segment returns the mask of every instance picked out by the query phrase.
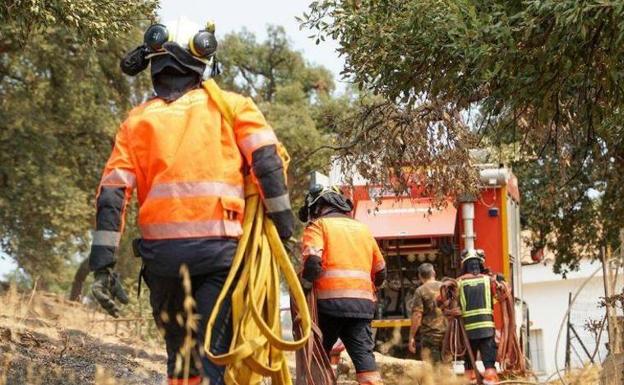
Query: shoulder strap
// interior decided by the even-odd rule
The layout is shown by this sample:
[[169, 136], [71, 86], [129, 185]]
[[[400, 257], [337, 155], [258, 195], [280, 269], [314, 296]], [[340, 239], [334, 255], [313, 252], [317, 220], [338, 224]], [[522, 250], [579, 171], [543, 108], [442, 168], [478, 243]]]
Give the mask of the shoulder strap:
[[213, 79], [208, 79], [202, 83], [202, 85], [209, 95], [212, 100], [214, 101], [223, 117], [230, 126], [233, 127], [234, 121], [234, 113], [228, 104], [224, 99], [222, 91]]

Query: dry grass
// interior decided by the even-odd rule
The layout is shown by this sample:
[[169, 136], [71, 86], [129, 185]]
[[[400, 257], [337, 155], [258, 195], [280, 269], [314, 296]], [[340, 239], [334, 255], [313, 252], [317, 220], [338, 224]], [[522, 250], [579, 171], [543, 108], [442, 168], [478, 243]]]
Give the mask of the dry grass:
[[46, 293], [31, 292], [20, 293], [13, 287], [0, 296], [0, 385], [35, 385], [44, 384], [83, 385], [88, 384], [159, 385], [164, 383], [164, 359], [159, 345], [149, 344], [134, 337], [134, 326], [108, 322], [112, 318], [82, 305], [67, 301], [60, 297]]
[[[600, 375], [601, 371], [600, 367], [596, 366], [587, 366], [586, 368], [574, 370], [570, 373], [563, 376], [563, 379], [567, 385], [598, 385], [600, 382]], [[563, 383], [555, 376], [555, 380], [548, 383], [554, 385]]]
[[[70, 302], [58, 296], [34, 291], [21, 293], [13, 287], [0, 296], [0, 385], [83, 385], [87, 384], [108, 385], [160, 385], [165, 383], [165, 361], [162, 342], [148, 342], [136, 337], [135, 328], [130, 324], [107, 322], [113, 320], [100, 312], [83, 305]], [[403, 360], [376, 354], [377, 361], [386, 385], [459, 385], [465, 383], [462, 376], [456, 376], [447, 366], [433, 367], [427, 363], [411, 360]], [[599, 385], [600, 368], [588, 367], [565, 376], [566, 383], [570, 385]], [[339, 367], [339, 385], [357, 385], [353, 368], [347, 355], [343, 353], [343, 362]], [[185, 306], [187, 328], [197, 327], [190, 321], [193, 304], [189, 302]], [[180, 356], [179, 369], [187, 372], [189, 361]], [[190, 351], [193, 347], [193, 341], [188, 339], [185, 350]], [[288, 355], [293, 362], [290, 366], [294, 375], [294, 355]], [[562, 384], [556, 378], [548, 384]]]

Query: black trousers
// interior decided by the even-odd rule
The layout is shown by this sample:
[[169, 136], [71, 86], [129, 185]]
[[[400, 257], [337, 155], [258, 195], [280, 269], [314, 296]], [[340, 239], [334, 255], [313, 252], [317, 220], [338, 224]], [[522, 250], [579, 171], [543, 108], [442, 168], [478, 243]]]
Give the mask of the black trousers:
[[[470, 346], [476, 361], [477, 359], [477, 352], [480, 352], [481, 359], [486, 369], [491, 368], [495, 368], [495, 364], [497, 352], [497, 349], [494, 336], [489, 337], [476, 339], [470, 339]], [[464, 368], [467, 370], [473, 369], [472, 365], [468, 356], [464, 357]]]
[[319, 326], [323, 334], [323, 346], [328, 355], [339, 337], [341, 339], [355, 367], [357, 373], [373, 371], [377, 370], [375, 359], [373, 354], [374, 344], [370, 319], [335, 317], [323, 313], [319, 313]]
[[[150, 300], [154, 319], [158, 327], [164, 332], [167, 354], [167, 373], [169, 378], [184, 378], [184, 371], [176, 370], [176, 360], [183, 357], [182, 350], [187, 332], [186, 323], [188, 319], [188, 315], [184, 308], [185, 293], [181, 278], [164, 277], [145, 272], [144, 277], [145, 281], [150, 290]], [[191, 277], [191, 293], [195, 302], [194, 311], [199, 323], [196, 331], [191, 332], [191, 341], [195, 342], [190, 354], [190, 365], [189, 378], [200, 376], [209, 379], [211, 385], [223, 385], [224, 368], [211, 362], [206, 356], [203, 349], [206, 328], [206, 324], [229, 272], [229, 268]], [[227, 352], [232, 338], [231, 305], [230, 296], [227, 296], [221, 311], [218, 315], [210, 344], [212, 353], [221, 354]]]

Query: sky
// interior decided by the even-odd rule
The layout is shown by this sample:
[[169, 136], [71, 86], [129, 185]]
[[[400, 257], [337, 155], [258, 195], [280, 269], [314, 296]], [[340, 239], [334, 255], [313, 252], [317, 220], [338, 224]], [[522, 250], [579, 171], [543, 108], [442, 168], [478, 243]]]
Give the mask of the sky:
[[[217, 38], [233, 31], [239, 31], [245, 28], [258, 36], [258, 40], [262, 41], [266, 36], [266, 25], [280, 25], [284, 27], [293, 44], [294, 48], [302, 53], [308, 62], [325, 66], [333, 73], [337, 82], [345, 61], [336, 52], [337, 44], [333, 41], [322, 42], [317, 46], [314, 40], [307, 37], [313, 33], [309, 30], [299, 30], [299, 23], [295, 20], [295, 16], [301, 16], [307, 9], [311, 1], [307, 0], [266, 0], [262, 1], [240, 0], [229, 0], [216, 2], [207, 0], [161, 0], [161, 8], [159, 12], [163, 23], [183, 17], [203, 26], [207, 20], [213, 20], [216, 25]], [[344, 89], [344, 85], [338, 84], [338, 89]]]
[[15, 263], [10, 259], [8, 255], [7, 255], [1, 251], [0, 252], [0, 278], [1, 280], [3, 276], [12, 271], [17, 267]]

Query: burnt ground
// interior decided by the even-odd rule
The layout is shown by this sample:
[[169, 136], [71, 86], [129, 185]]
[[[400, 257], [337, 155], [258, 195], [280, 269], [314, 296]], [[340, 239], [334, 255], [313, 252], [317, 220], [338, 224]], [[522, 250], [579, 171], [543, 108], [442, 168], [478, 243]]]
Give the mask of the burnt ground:
[[24, 297], [16, 296], [12, 299], [6, 294], [0, 298], [0, 385], [84, 385], [89, 384], [160, 385], [166, 383], [165, 368], [165, 356], [157, 344], [149, 343], [118, 328], [112, 330], [103, 328], [101, 320], [94, 321], [93, 312], [87, 308], [50, 295], [37, 296], [34, 301], [30, 301], [27, 309], [19, 305], [24, 303]]

